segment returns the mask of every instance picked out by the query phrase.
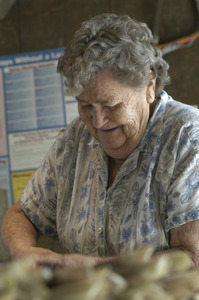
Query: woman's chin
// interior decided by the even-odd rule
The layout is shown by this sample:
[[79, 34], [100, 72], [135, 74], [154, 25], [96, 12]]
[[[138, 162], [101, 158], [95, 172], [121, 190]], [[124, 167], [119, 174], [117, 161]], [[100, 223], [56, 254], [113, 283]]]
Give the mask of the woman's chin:
[[103, 147], [103, 144], [102, 146], [103, 148], [106, 153], [111, 157], [115, 159], [120, 159], [125, 160], [129, 155], [130, 154], [129, 151], [127, 151], [123, 145], [115, 145], [113, 146], [109, 145], [109, 147]]

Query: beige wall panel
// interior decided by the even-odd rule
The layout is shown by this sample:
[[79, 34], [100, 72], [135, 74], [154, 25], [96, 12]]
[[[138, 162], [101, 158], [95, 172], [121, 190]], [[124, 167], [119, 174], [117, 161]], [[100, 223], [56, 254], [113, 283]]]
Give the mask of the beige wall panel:
[[51, 0], [36, 1], [28, 0], [20, 0], [21, 5], [19, 19], [20, 17], [21, 42], [21, 46], [24, 51], [31, 51], [41, 49], [45, 49], [61, 47], [71, 38], [73, 34], [78, 28], [81, 22], [95, 15], [109, 10], [108, 1], [104, 0], [92, 1], [94, 0], [67, 0], [63, 1]]
[[20, 46], [19, 29], [20, 28], [19, 23], [17, 7], [16, 2], [4, 18], [3, 20], [0, 20], [0, 55], [5, 55], [15, 53], [16, 49], [19, 53]]
[[167, 88], [167, 90], [175, 99], [185, 103], [197, 105], [199, 108], [199, 60], [198, 56], [199, 50], [199, 37], [191, 47], [175, 52], [169, 54], [164, 57], [170, 65], [170, 70], [169, 72], [171, 76], [171, 84]]
[[137, 1], [137, 0], [125, 0], [121, 1], [119, 0], [111, 0], [110, 4], [111, 6], [111, 11], [115, 13], [122, 14], [127, 14], [132, 17], [140, 21], [146, 22], [150, 27], [152, 24], [156, 6], [156, 1], [152, 0], [141, 0]]

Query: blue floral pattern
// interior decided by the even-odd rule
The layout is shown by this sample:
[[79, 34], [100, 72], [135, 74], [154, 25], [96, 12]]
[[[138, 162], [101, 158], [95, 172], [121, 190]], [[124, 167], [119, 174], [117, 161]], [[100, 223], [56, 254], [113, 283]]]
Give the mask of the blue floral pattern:
[[44, 233], [53, 238], [59, 239], [67, 253], [81, 253], [101, 256], [117, 255], [129, 252], [133, 244], [140, 247], [151, 244], [158, 250], [169, 247], [169, 233], [170, 229], [194, 220], [199, 219], [199, 110], [173, 100], [166, 92], [162, 92], [161, 98], [149, 123], [144, 136], [140, 144], [131, 154], [120, 169], [113, 184], [107, 190], [108, 172], [108, 157], [99, 144], [95, 141], [79, 118], [75, 119], [70, 125], [63, 129], [41, 165], [27, 185], [20, 199], [24, 211], [34, 224]]

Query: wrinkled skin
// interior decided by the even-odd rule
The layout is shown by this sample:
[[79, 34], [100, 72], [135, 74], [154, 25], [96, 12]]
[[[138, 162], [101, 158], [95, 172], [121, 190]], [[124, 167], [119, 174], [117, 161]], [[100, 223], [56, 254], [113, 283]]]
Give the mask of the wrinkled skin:
[[122, 84], [107, 71], [103, 71], [85, 87], [82, 93], [77, 97], [79, 114], [83, 122], [85, 123], [91, 134], [102, 146], [106, 153], [113, 159], [125, 160], [140, 142], [145, 132], [150, 116], [151, 105], [154, 101], [155, 97], [155, 80], [151, 79], [148, 85], [138, 89], [133, 88], [130, 86]]

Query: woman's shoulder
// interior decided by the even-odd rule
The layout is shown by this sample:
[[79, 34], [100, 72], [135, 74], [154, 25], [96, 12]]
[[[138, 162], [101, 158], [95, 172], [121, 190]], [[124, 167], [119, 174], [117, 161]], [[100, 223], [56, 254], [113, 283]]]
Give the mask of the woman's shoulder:
[[165, 116], [167, 119], [171, 119], [174, 122], [190, 123], [191, 122], [195, 123], [199, 123], [199, 109], [189, 104], [183, 103], [177, 100], [174, 100], [171, 96], [167, 95], [166, 94], [166, 98], [164, 95], [165, 103], [164, 102], [165, 107]]
[[165, 135], [165, 139], [171, 144], [172, 140], [177, 147], [178, 142], [182, 144], [186, 146], [189, 140], [190, 145], [194, 146], [193, 149], [199, 150], [199, 109], [191, 105], [185, 104], [181, 102], [175, 100], [174, 101], [172, 97], [168, 96], [166, 100], [163, 104], [164, 110], [163, 114], [162, 131], [163, 135]]
[[64, 139], [75, 139], [73, 138], [82, 134], [82, 133], [86, 128], [83, 122], [82, 122], [80, 117], [76, 117], [73, 121], [60, 130], [59, 134], [58, 135], [57, 140]]

